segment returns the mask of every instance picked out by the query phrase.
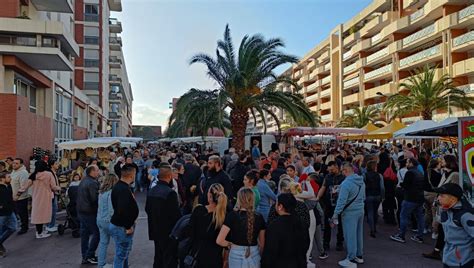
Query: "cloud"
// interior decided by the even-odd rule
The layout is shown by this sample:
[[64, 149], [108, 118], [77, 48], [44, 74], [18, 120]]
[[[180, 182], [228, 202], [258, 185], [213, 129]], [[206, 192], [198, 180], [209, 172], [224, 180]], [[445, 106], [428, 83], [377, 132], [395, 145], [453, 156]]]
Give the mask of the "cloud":
[[171, 109], [167, 109], [165, 110], [151, 107], [150, 105], [140, 104], [133, 106], [133, 125], [155, 125], [166, 126], [168, 119], [171, 114]]

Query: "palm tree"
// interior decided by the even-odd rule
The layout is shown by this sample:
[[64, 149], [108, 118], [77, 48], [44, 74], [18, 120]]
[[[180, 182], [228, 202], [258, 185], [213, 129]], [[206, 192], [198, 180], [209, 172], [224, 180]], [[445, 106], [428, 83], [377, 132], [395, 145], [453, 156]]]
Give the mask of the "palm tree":
[[224, 111], [218, 101], [218, 91], [205, 91], [194, 89], [190, 89], [188, 92], [181, 96], [176, 105], [176, 108], [170, 117], [167, 133], [167, 137], [181, 137], [189, 135], [206, 136], [209, 129], [219, 128], [225, 133], [230, 127], [230, 123], [228, 119], [228, 113]]
[[458, 88], [454, 87], [454, 83], [452, 78], [446, 74], [440, 77], [438, 81], [435, 81], [435, 68], [430, 69], [429, 65], [423, 68], [418, 70], [408, 78], [408, 82], [401, 83], [398, 88], [408, 90], [408, 94], [398, 93], [388, 97], [384, 109], [390, 112], [394, 117], [399, 117], [413, 113], [419, 114], [423, 120], [431, 120], [435, 111], [446, 110], [449, 108], [449, 113], [451, 112], [451, 108], [455, 107], [463, 109], [470, 113], [470, 110], [474, 108], [474, 97], [467, 96], [466, 92]]
[[217, 84], [219, 88], [218, 97], [222, 109], [230, 108], [230, 118], [233, 138], [232, 146], [238, 150], [243, 149], [247, 123], [251, 115], [255, 118], [257, 113], [264, 117], [266, 112], [280, 124], [278, 118], [270, 108], [276, 107], [282, 109], [296, 120], [307, 122], [312, 126], [316, 125], [313, 115], [305, 103], [301, 95], [288, 92], [283, 92], [275, 90], [276, 85], [280, 83], [289, 83], [296, 86], [288, 77], [277, 77], [274, 73], [275, 68], [284, 64], [298, 62], [297, 58], [283, 53], [278, 49], [285, 46], [280, 38], [275, 38], [266, 40], [262, 35], [258, 34], [251, 36], [245, 35], [241, 42], [238, 51], [235, 51], [228, 24], [226, 26], [223, 40], [217, 41], [216, 58], [206, 54], [197, 54], [191, 58], [190, 64], [201, 63], [207, 67], [207, 73]]
[[380, 116], [380, 111], [378, 108], [371, 106], [366, 106], [362, 107], [359, 107], [348, 110], [352, 112], [343, 115], [337, 125], [339, 127], [347, 127], [362, 128], [369, 123], [376, 125], [381, 125], [380, 122], [384, 121]]

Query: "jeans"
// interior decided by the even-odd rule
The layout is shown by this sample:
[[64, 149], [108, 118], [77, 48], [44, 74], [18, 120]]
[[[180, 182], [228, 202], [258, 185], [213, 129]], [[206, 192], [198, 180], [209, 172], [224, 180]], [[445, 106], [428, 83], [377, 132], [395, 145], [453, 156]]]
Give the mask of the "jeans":
[[98, 246], [99, 242], [99, 238], [100, 236], [98, 227], [96, 221], [96, 215], [78, 213], [78, 217], [80, 222], [81, 249], [81, 251], [83, 260], [84, 259], [95, 257], [95, 252]]
[[99, 230], [100, 234], [100, 238], [98, 250], [98, 267], [100, 268], [106, 265], [107, 255], [107, 251], [111, 236], [109, 225], [111, 223], [104, 221], [97, 221], [97, 223]]
[[19, 200], [15, 202], [15, 206], [17, 215], [19, 216], [21, 224], [21, 230], [28, 230], [29, 226], [28, 206], [29, 198], [24, 198], [26, 199]]
[[[330, 206], [332, 205], [328, 205], [325, 207], [324, 214], [324, 226], [323, 243], [325, 248], [329, 248], [330, 247], [331, 235], [332, 229], [329, 223], [330, 220], [333, 216], [335, 207]], [[343, 229], [341, 224], [337, 224], [337, 241], [336, 245], [342, 245], [344, 241]], [[338, 221], [341, 222], [341, 217], [339, 214]]]
[[46, 226], [49, 228], [51, 228], [55, 227], [56, 221], [56, 215], [58, 207], [57, 201], [57, 197], [56, 194], [52, 200], [52, 214], [50, 223]]
[[11, 215], [7, 216], [0, 216], [0, 245], [1, 245], [16, 231], [17, 227], [17, 221], [15, 213], [11, 213]]
[[109, 226], [109, 230], [112, 238], [113, 238], [115, 245], [114, 268], [128, 268], [128, 257], [130, 252], [132, 248], [133, 234], [127, 235], [124, 227], [120, 227], [110, 223]]
[[366, 207], [367, 211], [367, 219], [371, 232], [375, 232], [376, 231], [376, 227], [378, 216], [378, 209], [381, 201], [381, 197], [379, 196], [367, 196], [365, 202]]
[[344, 235], [347, 251], [347, 260], [353, 260], [357, 256], [363, 256], [363, 229], [364, 211], [358, 212], [346, 212], [342, 214], [342, 226], [344, 231]]
[[313, 212], [315, 216], [316, 221], [316, 225], [312, 243], [311, 256], [315, 259], [321, 254], [325, 252], [323, 244], [322, 229], [322, 223], [321, 221], [324, 216], [322, 209], [319, 203], [317, 203], [317, 204], [313, 210]]
[[402, 203], [400, 215], [400, 236], [404, 238], [406, 231], [408, 225], [411, 219], [411, 214], [414, 212], [416, 216], [418, 229], [418, 235], [421, 239], [423, 236], [424, 226], [424, 222], [423, 203], [417, 203], [404, 200]]
[[250, 246], [250, 255], [247, 259], [245, 256], [246, 251], [248, 247], [246, 246], [242, 246], [232, 245], [229, 255], [229, 268], [260, 268], [260, 263], [261, 257], [259, 251], [258, 246]]

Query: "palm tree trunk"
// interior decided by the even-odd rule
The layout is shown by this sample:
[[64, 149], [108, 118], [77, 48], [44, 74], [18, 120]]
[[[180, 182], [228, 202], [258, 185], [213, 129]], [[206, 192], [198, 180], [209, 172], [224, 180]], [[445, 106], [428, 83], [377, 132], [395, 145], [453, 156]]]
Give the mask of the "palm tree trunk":
[[421, 112], [421, 116], [423, 120], [432, 120], [432, 116], [433, 116], [432, 112], [428, 110], [425, 110]]
[[244, 150], [245, 142], [245, 135], [247, 124], [249, 117], [249, 113], [245, 110], [243, 110], [233, 109], [230, 114], [231, 127], [232, 131], [232, 147], [233, 147], [238, 151], [242, 151]]

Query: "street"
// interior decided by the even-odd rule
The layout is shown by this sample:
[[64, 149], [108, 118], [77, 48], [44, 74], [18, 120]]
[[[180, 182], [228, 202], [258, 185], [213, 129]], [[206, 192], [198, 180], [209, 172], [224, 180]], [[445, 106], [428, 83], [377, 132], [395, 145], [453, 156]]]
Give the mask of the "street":
[[[34, 238], [34, 228], [31, 226], [27, 234], [21, 236], [13, 235], [6, 241], [5, 246], [8, 250], [7, 257], [0, 260], [0, 268], [15, 268], [46, 267], [51, 268], [62, 267], [95, 267], [93, 266], [81, 266], [80, 239], [71, 237], [71, 230], [66, 230], [64, 235], [60, 236], [56, 233], [49, 238], [39, 240]], [[425, 268], [432, 267], [441, 267], [441, 263], [423, 258], [420, 253], [432, 250], [434, 242], [430, 237], [426, 236], [424, 244], [417, 244], [409, 239], [410, 231], [407, 235], [407, 240], [406, 244], [397, 243], [390, 240], [388, 236], [396, 231], [393, 226], [379, 225], [377, 239], [370, 238], [367, 231], [364, 243], [364, 256], [365, 264], [358, 266], [363, 268], [396, 267]], [[154, 251], [153, 243], [148, 240], [146, 213], [144, 211], [145, 193], [138, 193], [136, 197], [139, 203], [140, 212], [136, 227], [136, 232], [134, 236], [134, 243], [129, 262], [131, 267], [152, 267]], [[332, 250], [328, 252], [329, 258], [323, 261], [318, 260], [318, 267], [337, 267], [337, 262], [345, 257], [345, 252], [338, 252], [334, 250], [335, 236]], [[108, 263], [112, 263], [113, 255], [113, 242], [110, 243]], [[60, 216], [59, 223], [63, 221], [64, 216]], [[312, 263], [307, 267], [315, 267]], [[313, 225], [311, 231], [315, 230]]]

